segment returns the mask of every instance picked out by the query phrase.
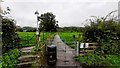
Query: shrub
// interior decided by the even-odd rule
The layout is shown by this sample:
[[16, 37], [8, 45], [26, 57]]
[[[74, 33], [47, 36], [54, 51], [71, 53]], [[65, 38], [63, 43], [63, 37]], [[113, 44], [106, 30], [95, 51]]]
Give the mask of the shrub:
[[2, 40], [3, 44], [2, 48], [3, 52], [1, 53], [3, 53], [8, 50], [14, 48], [16, 48], [14, 47], [18, 44], [15, 44], [19, 42], [16, 41], [17, 34], [15, 32], [15, 27], [14, 20], [8, 19], [2, 19]]
[[2, 68], [14, 68], [15, 67], [17, 63], [17, 59], [20, 55], [20, 51], [17, 49], [12, 49], [14, 50], [9, 50], [9, 52], [3, 54], [2, 58], [2, 62], [1, 65], [2, 63]]
[[100, 49], [98, 49], [97, 51], [98, 53], [98, 50], [101, 52], [105, 53], [106, 54], [120, 54], [120, 49], [119, 51], [120, 47], [120, 43], [119, 45], [120, 41], [120, 35], [119, 37], [120, 33], [120, 23], [116, 22], [118, 21], [114, 19], [114, 17], [109, 19], [109, 17], [107, 20], [105, 16], [105, 18], [101, 17], [102, 18], [98, 18], [93, 21], [89, 22], [92, 23], [90, 25], [85, 27], [84, 36], [84, 41], [87, 42], [95, 42], [99, 43], [100, 47], [101, 45]]

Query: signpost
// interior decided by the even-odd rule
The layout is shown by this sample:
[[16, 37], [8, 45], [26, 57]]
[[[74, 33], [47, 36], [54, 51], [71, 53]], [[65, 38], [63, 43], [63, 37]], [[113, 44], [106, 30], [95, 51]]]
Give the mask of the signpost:
[[39, 46], [40, 36], [38, 28], [39, 16], [38, 17], [39, 13], [40, 12], [36, 11], [35, 14], [37, 17], [37, 25], [36, 36], [37, 48]]

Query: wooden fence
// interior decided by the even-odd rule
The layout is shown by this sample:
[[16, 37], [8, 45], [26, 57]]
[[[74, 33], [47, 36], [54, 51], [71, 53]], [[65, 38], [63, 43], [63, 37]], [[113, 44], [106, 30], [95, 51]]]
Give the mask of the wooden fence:
[[37, 67], [38, 66], [40, 66], [40, 68], [42, 68], [43, 65], [44, 67], [45, 61], [46, 57], [45, 59], [46, 49], [46, 45], [44, 45], [40, 48], [41, 50], [42, 51], [38, 52], [39, 58], [37, 59], [38, 63]]
[[80, 47], [78, 48], [80, 48], [79, 51], [80, 56], [86, 55], [86, 54], [95, 50], [98, 46], [98, 44], [96, 43], [81, 43]]

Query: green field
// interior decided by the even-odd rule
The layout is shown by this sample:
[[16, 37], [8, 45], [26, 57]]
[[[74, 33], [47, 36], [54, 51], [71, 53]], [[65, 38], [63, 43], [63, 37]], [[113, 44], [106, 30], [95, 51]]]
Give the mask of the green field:
[[[68, 45], [73, 48], [75, 48], [76, 41], [81, 41], [82, 43], [82, 33], [80, 32], [60, 32], [58, 33], [61, 39]], [[74, 36], [74, 37], [73, 38], [73, 36]]]
[[[77, 40], [80, 41], [82, 40], [82, 33], [78, 32], [59, 32], [57, 33], [61, 36], [60, 37], [65, 43], [73, 48], [74, 48], [75, 44], [75, 43]], [[20, 45], [23, 46], [35, 46], [36, 44], [36, 32], [17, 32], [18, 35], [20, 39]], [[40, 34], [40, 43], [44, 43], [46, 41], [47, 37], [51, 36], [51, 34], [54, 34], [49, 32], [44, 32], [44, 35], [42, 31]], [[73, 36], [73, 35], [75, 35], [74, 39]], [[43, 37], [44, 36], [44, 39]]]
[[[18, 35], [20, 39], [20, 44], [19, 42], [20, 46], [35, 46], [36, 44], [36, 32], [17, 32]], [[46, 41], [47, 37], [52, 33], [47, 32], [43, 32], [45, 33], [41, 32], [40, 35], [40, 44], [42, 44]]]

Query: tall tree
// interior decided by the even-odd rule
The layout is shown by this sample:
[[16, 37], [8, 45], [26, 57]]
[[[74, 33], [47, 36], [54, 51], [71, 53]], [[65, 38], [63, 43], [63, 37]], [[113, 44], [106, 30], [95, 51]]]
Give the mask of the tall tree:
[[58, 27], [58, 20], [57, 22], [55, 18], [56, 16], [49, 12], [46, 13], [42, 14], [41, 15], [39, 18], [39, 19], [41, 22], [39, 25], [40, 32], [42, 30], [43, 30], [47, 32], [49, 32], [47, 31], [56, 32]]

